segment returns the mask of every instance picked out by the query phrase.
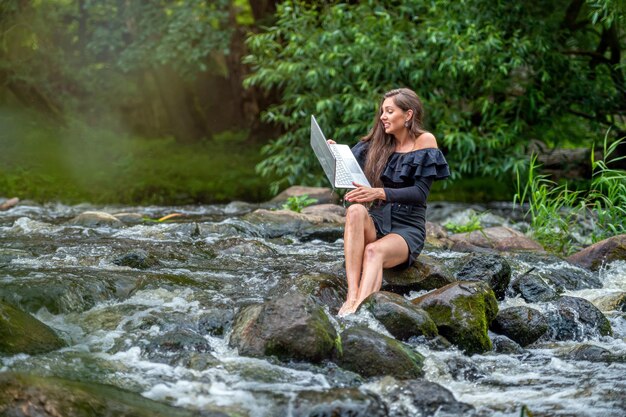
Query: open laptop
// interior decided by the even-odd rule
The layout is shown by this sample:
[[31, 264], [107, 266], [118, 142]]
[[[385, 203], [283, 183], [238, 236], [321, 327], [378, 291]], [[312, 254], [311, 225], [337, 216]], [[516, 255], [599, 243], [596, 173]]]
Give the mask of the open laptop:
[[311, 146], [333, 188], [356, 188], [352, 182], [371, 187], [361, 168], [348, 145], [338, 144], [328, 144], [326, 139], [313, 114], [311, 117], [311, 134], [310, 138]]

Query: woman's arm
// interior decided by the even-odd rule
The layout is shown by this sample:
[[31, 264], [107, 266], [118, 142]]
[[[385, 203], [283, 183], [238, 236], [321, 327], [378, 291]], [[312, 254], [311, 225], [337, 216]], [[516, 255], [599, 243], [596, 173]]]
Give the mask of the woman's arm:
[[383, 189], [385, 193], [387, 201], [406, 204], [419, 205], [425, 204], [429, 194], [431, 186], [433, 182], [433, 177], [419, 177], [413, 186], [394, 189], [395, 188], [385, 188]]

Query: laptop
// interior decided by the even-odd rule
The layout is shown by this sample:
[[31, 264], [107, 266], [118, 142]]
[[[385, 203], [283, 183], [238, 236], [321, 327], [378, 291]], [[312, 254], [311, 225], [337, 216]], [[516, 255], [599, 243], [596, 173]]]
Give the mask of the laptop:
[[319, 126], [313, 114], [311, 117], [311, 134], [310, 138], [311, 146], [325, 173], [333, 188], [342, 188], [355, 189], [353, 182], [370, 187], [371, 186], [348, 145], [338, 144], [328, 144], [325, 136]]

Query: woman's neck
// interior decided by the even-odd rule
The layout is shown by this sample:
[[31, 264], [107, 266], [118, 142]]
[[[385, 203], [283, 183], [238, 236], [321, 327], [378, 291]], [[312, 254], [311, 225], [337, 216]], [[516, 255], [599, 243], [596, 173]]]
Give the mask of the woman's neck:
[[412, 150], [414, 146], [414, 140], [409, 133], [407, 129], [399, 135], [394, 135], [395, 141], [395, 148], [396, 152], [406, 152]]

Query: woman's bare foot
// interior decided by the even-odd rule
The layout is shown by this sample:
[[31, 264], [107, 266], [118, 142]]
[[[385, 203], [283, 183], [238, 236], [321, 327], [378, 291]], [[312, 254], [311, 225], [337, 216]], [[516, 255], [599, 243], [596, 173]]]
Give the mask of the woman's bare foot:
[[343, 305], [340, 309], [337, 315], [340, 317], [342, 317], [352, 313], [355, 311], [351, 308], [355, 305], [356, 299], [348, 299]]

